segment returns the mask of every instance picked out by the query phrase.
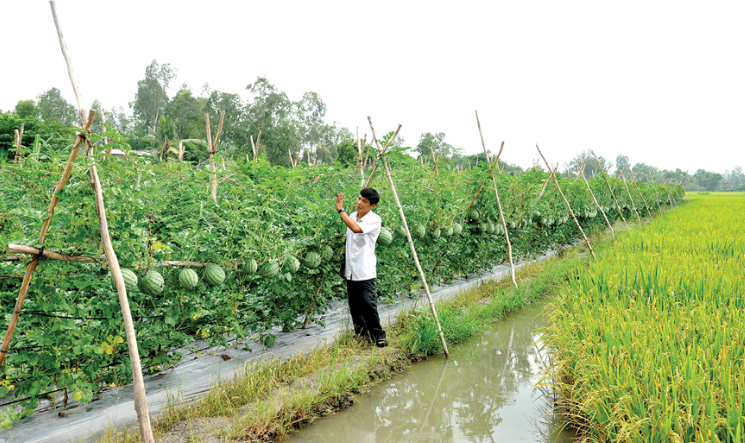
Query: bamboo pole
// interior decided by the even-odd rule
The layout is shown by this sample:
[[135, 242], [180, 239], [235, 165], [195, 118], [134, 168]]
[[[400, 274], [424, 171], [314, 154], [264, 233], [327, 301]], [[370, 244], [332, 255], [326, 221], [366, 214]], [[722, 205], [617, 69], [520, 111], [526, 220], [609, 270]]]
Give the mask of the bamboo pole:
[[388, 180], [389, 184], [395, 200], [403, 226], [406, 232], [407, 239], [413, 258], [427, 297], [436, 324], [446, 358], [449, 360], [450, 356], [442, 330], [432, 296], [416, 252], [403, 209], [396, 191], [392, 177], [389, 162], [384, 157], [384, 167]]
[[660, 214], [660, 216], [662, 216], [661, 205], [656, 187], [656, 184], [652, 175], [651, 171], [648, 171], [650, 176], [650, 180], [653, 186], [653, 188], [655, 192], [656, 203]]
[[557, 165], [553, 170], [549, 165], [550, 176], [544, 183], [542, 189], [539, 195], [533, 205], [535, 206], [541, 199], [544, 194], [548, 184], [554, 178], [556, 173], [558, 169], [558, 162]]
[[[38, 255], [27, 265], [20, 291], [0, 350], [0, 367], [1, 367], [7, 354], [13, 334], [17, 324], [24, 301], [28, 291], [32, 275], [40, 257]], [[85, 139], [85, 133], [79, 133], [69, 157], [66, 167], [60, 180], [55, 189], [47, 212], [49, 215], [43, 223], [39, 237], [38, 244], [43, 246], [58, 200], [57, 194], [64, 189], [72, 170], [73, 164], [78, 154], [79, 150]], [[83, 129], [86, 133], [93, 122], [95, 111], [91, 111]]]
[[636, 205], [631, 195], [627, 181], [623, 172], [621, 169], [620, 174], [622, 179], [625, 185], [625, 188], [627, 192], [627, 194], [631, 201], [632, 205], [632, 209], [635, 214], [637, 217], [639, 223], [641, 223], [641, 219], [638, 212], [636, 208]]
[[[554, 183], [558, 191], [565, 203], [571, 215], [584, 239], [590, 251], [593, 258], [597, 261], [596, 257], [589, 240], [585, 234], [574, 213], [568, 201], [563, 193], [556, 177], [554, 175]], [[539, 153], [548, 167], [550, 167], [545, 157], [539, 147], [537, 143], [536, 147]]]
[[32, 247], [14, 244], [8, 244], [6, 248], [6, 253], [11, 254], [20, 254], [37, 256], [41, 253], [43, 257], [54, 260], [85, 263], [100, 263], [106, 259], [83, 256], [70, 256], [47, 250], [42, 250]]
[[671, 208], [674, 208], [675, 206], [671, 197], [671, 195], [669, 191], [668, 186], [665, 179], [663, 179], [663, 184], [664, 186], [669, 199], [669, 201]]
[[104, 245], [105, 254], [110, 266], [116, 286], [124, 321], [133, 378], [135, 408], [143, 441], [154, 443], [149, 417], [141, 365], [135, 331], [130, 309], [126, 288], [121, 272], [118, 260], [110, 239], [101, 185], [95, 166], [91, 166], [90, 170], [92, 183], [96, 199], [102, 241]]
[[651, 220], [653, 218], [650, 210], [646, 201], [646, 200], [642, 194], [638, 185], [636, 182], [636, 177], [635, 174], [632, 178], [632, 183], [635, 187], [637, 191], [643, 202], [647, 212]]
[[612, 234], [613, 241], [615, 244], [616, 240], [614, 230], [606, 215], [606, 214], [602, 207], [598, 202], [585, 176], [584, 171], [585, 164], [583, 162], [583, 166], [580, 170], [580, 174], [587, 188], [591, 195], [596, 206], [600, 211], [608, 226]]
[[16, 140], [16, 148], [15, 161], [20, 164], [21, 162], [21, 151], [22, 139], [24, 132], [25, 127], [25, 123], [22, 123], [21, 126], [20, 131], [16, 130], [15, 132]]
[[86, 122], [86, 117], [88, 113], [82, 105], [82, 98], [76, 83], [74, 73], [71, 62], [71, 57], [69, 56], [63, 34], [56, 14], [55, 1], [51, 0], [50, 3], [53, 19], [58, 35], [60, 46], [67, 65], [68, 72], [79, 108], [80, 117], [82, 122]]
[[[225, 111], [221, 111], [220, 118], [217, 133], [214, 142], [214, 144], [210, 143], [210, 152], [209, 157], [213, 172], [212, 181], [212, 196], [213, 200], [217, 205], [217, 185], [216, 166], [214, 162], [213, 157], [217, 150], [217, 146], [219, 141], [222, 130], [225, 113]], [[209, 125], [209, 118], [208, 113], [205, 114], [207, 124], [208, 138], [211, 142], [211, 129]]]
[[[388, 148], [392, 144], [399, 132], [402, 126], [403, 125], [399, 124], [393, 136], [389, 139], [384, 148], [380, 151], [380, 144], [376, 136], [374, 128], [372, 124], [371, 118], [372, 117], [368, 116], [368, 120], [372, 130], [373, 134], [373, 138], [378, 146], [379, 154], [382, 155], [386, 153]], [[377, 170], [377, 166], [374, 162], [374, 165], [370, 175], [367, 181], [366, 187], [370, 187], [373, 178]]]
[[[515, 270], [512, 253], [512, 248], [507, 227], [502, 208], [500, 198], [498, 192], [496, 180], [494, 176], [492, 168], [490, 166], [489, 173], [492, 180], [497, 204], [498, 206], [500, 218], [503, 226], [505, 237], [508, 248], [508, 255], [510, 266], [510, 273], [513, 284], [517, 289], [517, 285], [515, 275]], [[486, 148], [480, 123], [477, 110], [475, 113], [476, 118], [483, 149], [485, 154], [485, 158], [488, 165], [489, 163], [488, 152]], [[496, 159], [498, 163], [499, 154]], [[502, 149], [500, 149], [500, 154], [501, 156]], [[502, 143], [503, 148], [504, 143]]]
[[598, 158], [594, 151], [591, 151], [596, 160], [598, 166], [603, 174], [604, 179], [607, 185], [611, 195], [616, 205], [619, 214], [625, 225], [628, 227], [628, 223], [625, 218], [619, 204], [611, 187], [608, 178], [607, 173], [603, 167], [600, 163]]

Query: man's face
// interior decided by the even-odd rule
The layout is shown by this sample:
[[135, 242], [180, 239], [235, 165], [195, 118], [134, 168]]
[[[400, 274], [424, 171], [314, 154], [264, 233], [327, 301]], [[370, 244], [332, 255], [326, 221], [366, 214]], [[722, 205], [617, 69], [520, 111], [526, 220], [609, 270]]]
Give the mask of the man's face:
[[369, 200], [365, 197], [359, 196], [356, 203], [356, 208], [359, 213], [363, 213], [363, 214], [370, 211], [376, 205], [371, 205]]

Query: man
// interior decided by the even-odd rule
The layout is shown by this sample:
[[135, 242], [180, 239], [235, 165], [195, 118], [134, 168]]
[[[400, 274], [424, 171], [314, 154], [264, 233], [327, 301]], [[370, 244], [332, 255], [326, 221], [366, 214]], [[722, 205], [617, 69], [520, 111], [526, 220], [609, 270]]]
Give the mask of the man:
[[338, 194], [336, 198], [336, 208], [342, 219], [347, 226], [346, 235], [346, 248], [344, 274], [347, 284], [349, 306], [354, 328], [355, 334], [369, 338], [379, 347], [387, 346], [386, 335], [380, 323], [375, 296], [376, 263], [375, 248], [376, 241], [380, 232], [382, 222], [380, 217], [372, 211], [380, 200], [379, 192], [372, 188], [365, 188], [360, 191], [356, 204], [357, 210], [350, 215], [343, 210], [343, 193]]

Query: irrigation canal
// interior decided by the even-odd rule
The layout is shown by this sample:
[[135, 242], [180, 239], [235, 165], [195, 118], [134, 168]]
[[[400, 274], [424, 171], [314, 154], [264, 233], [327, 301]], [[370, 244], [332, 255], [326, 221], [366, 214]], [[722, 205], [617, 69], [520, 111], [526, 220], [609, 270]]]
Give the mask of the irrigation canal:
[[546, 303], [536, 303], [487, 327], [483, 334], [451, 350], [453, 356], [449, 362], [442, 357], [415, 364], [410, 371], [374, 388], [368, 393], [356, 395], [354, 405], [333, 415], [322, 418], [287, 438], [281, 443], [316, 443], [353, 441], [360, 443], [395, 442], [520, 442], [563, 443], [577, 440], [574, 433], [561, 430], [560, 421], [550, 413], [551, 393], [532, 388], [538, 380], [538, 374], [547, 365], [547, 357], [541, 350], [539, 327], [546, 321], [541, 314]]

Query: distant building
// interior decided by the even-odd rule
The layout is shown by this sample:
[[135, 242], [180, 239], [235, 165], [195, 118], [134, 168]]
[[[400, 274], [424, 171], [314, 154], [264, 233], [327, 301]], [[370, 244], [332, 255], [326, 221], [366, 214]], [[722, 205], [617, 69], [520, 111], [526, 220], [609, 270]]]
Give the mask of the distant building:
[[733, 189], [735, 188], [734, 184], [730, 183], [726, 183], [722, 185], [722, 189]]
[[[111, 155], [117, 157], [125, 157], [125, 152], [119, 149], [112, 149], [111, 151]], [[152, 154], [146, 151], [139, 150], [133, 150], [129, 152], [131, 152], [137, 154], [137, 156], [141, 157], [146, 156], [152, 156]]]

